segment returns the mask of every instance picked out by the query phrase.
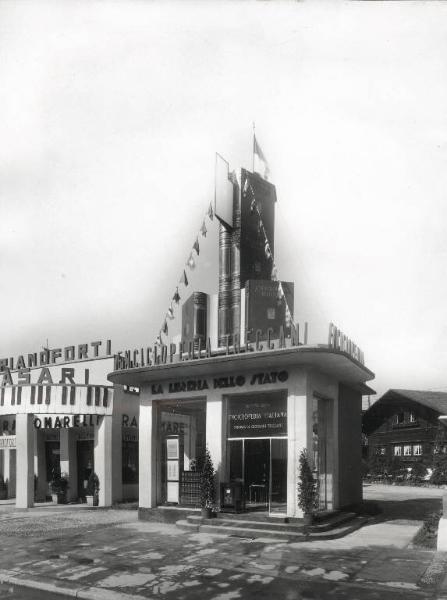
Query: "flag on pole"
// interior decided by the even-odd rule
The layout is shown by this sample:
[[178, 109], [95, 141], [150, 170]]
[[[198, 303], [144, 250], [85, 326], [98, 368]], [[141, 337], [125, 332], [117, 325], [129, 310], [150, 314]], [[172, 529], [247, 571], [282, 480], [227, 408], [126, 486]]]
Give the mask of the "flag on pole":
[[178, 291], [178, 287], [177, 287], [172, 299], [177, 304], [178, 304], [181, 298]]
[[200, 252], [200, 251], [198, 238], [197, 237], [194, 243], [193, 248], [196, 252], [198, 256]]
[[[174, 320], [174, 310], [171, 302], [167, 312], [167, 317], [172, 320], [173, 318]], [[176, 291], [177, 295], [178, 295], [178, 290], [177, 293]]]
[[270, 172], [269, 166], [267, 161], [256, 139], [256, 137], [254, 134], [253, 151], [253, 168], [254, 172], [258, 173], [263, 179], [268, 180]]
[[166, 336], [168, 333], [168, 327], [167, 322], [165, 319], [164, 322], [162, 326], [162, 330], [161, 330]]
[[179, 282], [180, 283], [186, 285], [184, 286], [188, 286], [188, 281], [185, 270], [183, 270], [183, 273]]
[[214, 213], [213, 212], [212, 204], [210, 202], [208, 210], [208, 217], [211, 219], [209, 220], [213, 220]]
[[205, 220], [204, 220], [201, 227], [200, 232], [203, 237], [206, 237], [207, 231], [207, 229], [205, 224]]

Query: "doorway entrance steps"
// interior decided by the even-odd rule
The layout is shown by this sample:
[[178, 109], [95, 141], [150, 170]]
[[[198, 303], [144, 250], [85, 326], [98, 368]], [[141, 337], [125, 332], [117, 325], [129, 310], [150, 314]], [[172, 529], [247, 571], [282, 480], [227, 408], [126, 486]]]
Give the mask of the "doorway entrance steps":
[[232, 514], [218, 513], [217, 518], [205, 519], [198, 515], [189, 515], [184, 519], [176, 521], [177, 527], [185, 531], [216, 534], [224, 534], [236, 537], [252, 539], [259, 538], [266, 538], [290, 542], [318, 540], [326, 540], [340, 538], [360, 528], [370, 521], [370, 517], [360, 516], [353, 512], [337, 512], [316, 521], [311, 525], [304, 525], [300, 519], [290, 522], [283, 518], [270, 517], [259, 513], [252, 513], [236, 515]]

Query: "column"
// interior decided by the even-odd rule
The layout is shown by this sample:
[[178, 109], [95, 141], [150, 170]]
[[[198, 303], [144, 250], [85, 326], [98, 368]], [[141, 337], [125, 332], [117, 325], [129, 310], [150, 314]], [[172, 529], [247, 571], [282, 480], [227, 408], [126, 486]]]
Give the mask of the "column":
[[225, 475], [223, 456], [223, 437], [222, 433], [223, 429], [222, 417], [223, 407], [223, 402], [221, 393], [211, 393], [207, 396], [206, 407], [206, 443], [208, 447], [217, 476], [216, 503], [220, 506], [220, 482], [224, 481]]
[[308, 406], [309, 403], [308, 398], [307, 383], [305, 374], [298, 373], [289, 378], [289, 382], [287, 405], [288, 449], [287, 474], [287, 517], [302, 517], [302, 511], [298, 508], [297, 501], [298, 467], [299, 454], [303, 448], [311, 448], [311, 431], [309, 440], [309, 433], [307, 423], [309, 411]]
[[25, 508], [32, 507], [34, 503], [34, 439], [33, 418], [33, 414], [16, 414], [16, 421], [17, 471], [18, 475], [16, 483], [16, 506], [19, 508]]
[[47, 485], [46, 472], [45, 438], [45, 432], [41, 430], [36, 430], [34, 438], [34, 473], [37, 478], [36, 501], [40, 502], [44, 502], [46, 498]]
[[112, 416], [110, 415], [100, 416], [100, 423], [94, 427], [94, 465], [95, 471], [99, 479], [99, 506], [111, 506], [112, 502]]
[[16, 453], [17, 455], [16, 449], [12, 448], [8, 449], [7, 462], [7, 478], [5, 475], [5, 482], [8, 478], [8, 498], [16, 498]]
[[124, 500], [123, 494], [122, 471], [122, 417], [118, 414], [113, 418], [112, 425], [112, 502]]
[[68, 428], [62, 428], [60, 431], [60, 466], [61, 474], [66, 474], [68, 478], [68, 482], [67, 501], [74, 501], [78, 498], [77, 454], [76, 441], [74, 431]]
[[156, 422], [156, 410], [150, 397], [148, 389], [142, 388], [140, 394], [140, 413], [139, 436], [139, 508], [152, 508], [156, 506], [156, 499], [157, 495], [156, 484], [156, 448], [157, 438], [155, 426]]

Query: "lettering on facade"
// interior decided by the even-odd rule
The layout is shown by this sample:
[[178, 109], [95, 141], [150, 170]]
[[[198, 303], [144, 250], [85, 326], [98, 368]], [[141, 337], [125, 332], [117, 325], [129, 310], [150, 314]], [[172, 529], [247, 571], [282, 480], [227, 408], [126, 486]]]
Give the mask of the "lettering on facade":
[[7, 435], [9, 436], [0, 436], [0, 449], [11, 448], [16, 448], [16, 437], [15, 435], [11, 436]]
[[290, 337], [285, 336], [284, 328], [281, 326], [279, 330], [279, 339], [272, 341], [273, 329], [269, 328], [267, 332], [268, 341], [265, 346], [259, 343], [263, 333], [260, 329], [255, 332], [249, 330], [245, 330], [245, 344], [239, 344], [239, 336], [235, 334], [234, 344], [230, 344], [230, 336], [228, 335], [223, 351], [217, 352], [211, 350], [211, 342], [209, 337], [204, 343], [200, 337], [196, 345], [191, 342], [186, 342], [163, 344], [150, 347], [128, 350], [115, 354], [114, 370], [124, 370], [133, 368], [148, 367], [163, 364], [208, 358], [222, 354], [231, 355], [256, 351], [261, 352], [267, 350], [280, 349], [299, 345], [298, 327], [292, 327]]
[[133, 416], [132, 418], [128, 415], [123, 413], [122, 418], [122, 426], [125, 427], [138, 427], [138, 424], [136, 416]]
[[189, 380], [185, 381], [170, 383], [168, 389], [169, 393], [174, 393], [188, 391], [201, 391], [209, 388], [208, 384], [206, 380]]
[[183, 435], [185, 432], [185, 423], [179, 422], [168, 421], [166, 422], [161, 422], [160, 427], [162, 433], [168, 435]]
[[34, 428], [39, 429], [57, 429], [75, 427], [73, 428], [87, 427], [100, 424], [101, 415], [84, 415], [76, 414], [74, 415], [52, 415], [37, 417], [34, 418]]
[[236, 397], [229, 400], [227, 419], [228, 429], [228, 437], [242, 437], [277, 436], [287, 435], [287, 397], [265, 397], [262, 399], [251, 399]]
[[[168, 384], [168, 393], [173, 393], [197, 391], [202, 391], [210, 388], [207, 380], [202, 380], [191, 380], [172, 382]], [[256, 385], [273, 384], [279, 382], [285, 382], [288, 378], [288, 372], [284, 370], [277, 372], [263, 372], [252, 375], [249, 381], [250, 385]], [[247, 381], [245, 375], [239, 375], [235, 376], [231, 375], [222, 377], [214, 378], [212, 382], [212, 388], [217, 389], [241, 387], [245, 385]], [[152, 395], [158, 395], [164, 393], [163, 385], [157, 383], [151, 385], [151, 391]]]
[[276, 372], [262, 373], [254, 374], [251, 379], [250, 385], [260, 384], [261, 385], [275, 383], [278, 381], [283, 382], [287, 381], [288, 377], [288, 372], [283, 370], [284, 371]]
[[112, 351], [111, 340], [106, 340], [103, 346], [103, 341], [95, 341], [75, 346], [69, 346], [62, 348], [57, 348], [53, 349], [47, 348], [42, 351], [18, 356], [15, 360], [14, 357], [0, 359], [0, 371], [7, 367], [10, 371], [42, 366], [53, 365], [59, 362], [71, 362], [81, 360], [88, 360], [100, 357], [100, 345], [105, 351], [104, 356], [112, 356]]
[[[88, 385], [90, 377], [90, 369], [82, 369], [83, 376], [79, 378], [80, 368], [76, 377], [75, 368], [61, 368], [61, 375], [59, 379], [53, 375], [48, 367], [43, 366], [35, 382], [31, 382], [31, 368], [18, 369], [17, 374], [17, 385], [22, 386], [34, 384], [37, 385], [52, 385], [56, 384], [67, 385], [74, 385], [79, 384]], [[12, 376], [11, 371], [8, 367], [4, 367], [0, 373], [0, 387], [8, 385], [15, 385]]]
[[355, 344], [340, 330], [332, 323], [329, 324], [328, 347], [345, 352], [362, 364], [364, 364], [364, 354], [360, 348]]

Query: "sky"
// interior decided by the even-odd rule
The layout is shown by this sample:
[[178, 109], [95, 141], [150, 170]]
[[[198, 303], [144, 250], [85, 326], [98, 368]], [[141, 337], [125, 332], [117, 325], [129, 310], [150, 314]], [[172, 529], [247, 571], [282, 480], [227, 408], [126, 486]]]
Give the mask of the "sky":
[[[114, 351], [153, 344], [209, 204], [213, 200], [215, 151], [227, 158], [231, 168], [252, 167], [252, 122], [277, 189], [275, 259], [281, 279], [295, 282], [295, 320], [309, 323], [310, 342], [326, 342], [328, 322], [332, 321], [364, 350], [366, 365], [377, 375], [372, 385], [380, 395], [390, 388], [447, 390], [447, 201], [447, 4], [440, 2], [165, 2], [121, 1], [10, 2], [0, 2], [0, 358], [37, 351], [48, 343], [51, 348], [112, 338]], [[207, 239], [200, 238], [200, 254], [183, 299], [194, 289], [216, 291], [217, 223], [207, 220]]]

